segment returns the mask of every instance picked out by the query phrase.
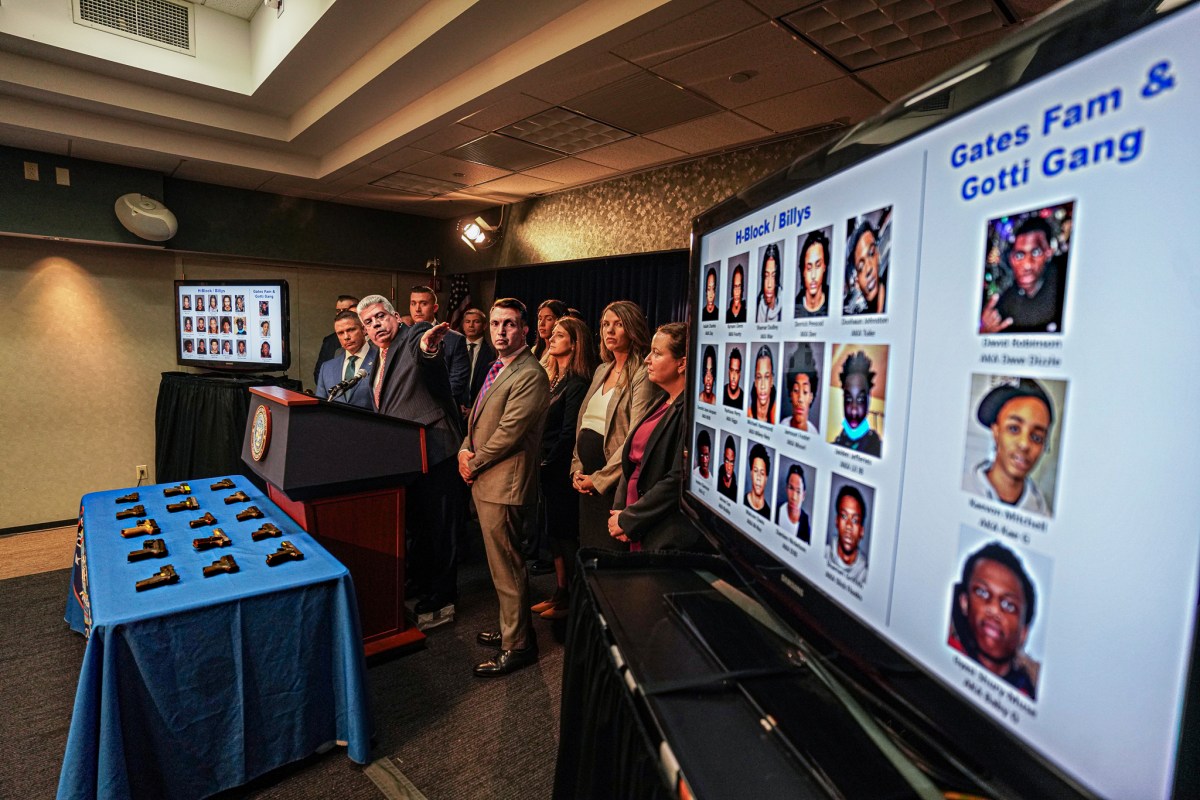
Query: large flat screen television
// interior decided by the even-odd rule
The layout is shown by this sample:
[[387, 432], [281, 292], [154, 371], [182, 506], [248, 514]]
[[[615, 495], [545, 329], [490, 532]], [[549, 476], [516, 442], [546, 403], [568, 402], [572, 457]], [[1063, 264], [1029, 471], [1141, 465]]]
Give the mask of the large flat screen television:
[[178, 364], [217, 370], [242, 371], [270, 371], [285, 370], [290, 366], [289, 289], [286, 280], [232, 280], [228, 281], [176, 280], [174, 289], [175, 317], [175, 338]]
[[1200, 215], [1200, 165], [1192, 136], [1200, 122], [1200, 6], [1191, 2], [1071, 2], [823, 148], [696, 218], [691, 262], [691, 439], [682, 503], [768, 604], [836, 657], [847, 675], [939, 740], [996, 793], [1010, 796], [1197, 797], [1200, 787], [1185, 761], [1194, 757], [1195, 637], [1200, 544], [1200, 436], [1187, 408], [1200, 391], [1199, 289], [1193, 232]]

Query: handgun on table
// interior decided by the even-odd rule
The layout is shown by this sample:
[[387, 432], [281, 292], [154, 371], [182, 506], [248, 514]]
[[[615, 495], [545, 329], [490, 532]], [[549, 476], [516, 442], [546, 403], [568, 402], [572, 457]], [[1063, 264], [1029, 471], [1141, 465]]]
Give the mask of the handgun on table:
[[163, 539], [148, 539], [143, 542], [143, 548], [133, 551], [128, 554], [128, 561], [133, 562], [151, 558], [158, 558], [165, 557], [168, 553], [165, 543]]
[[276, 551], [266, 556], [266, 562], [268, 566], [275, 566], [289, 560], [300, 560], [304, 558], [303, 553], [289, 541], [281, 541], [280, 548]]
[[160, 533], [160, 529], [154, 519], [139, 519], [135, 526], [121, 530], [121, 535], [126, 538], [143, 535], [151, 535]]
[[169, 497], [179, 495], [191, 495], [191, 488], [189, 484], [185, 483], [182, 483], [176, 486], [165, 488], [163, 491], [164, 496]]
[[132, 493], [116, 498], [114, 502], [118, 504], [129, 503], [135, 503], [139, 501], [140, 496], [138, 492], [132, 492]]
[[226, 478], [210, 485], [210, 490], [215, 491], [234, 488], [235, 485], [233, 480], [229, 478]]
[[270, 522], [264, 524], [259, 528], [251, 533], [251, 537], [253, 541], [259, 541], [266, 538], [279, 537], [282, 535], [282, 530]]
[[166, 507], [167, 511], [172, 513], [187, 510], [194, 510], [199, 508], [199, 504], [195, 497], [188, 497], [184, 500], [179, 502], [168, 504]]
[[205, 550], [217, 547], [226, 547], [231, 545], [231, 539], [219, 528], [214, 528], [211, 536], [202, 538], [197, 538], [193, 540], [193, 547], [197, 550]]
[[159, 586], [178, 582], [179, 578], [173, 566], [168, 564], [162, 567], [154, 575], [149, 578], [138, 581], [135, 584], [136, 591], [142, 591]]
[[218, 521], [210, 512], [206, 512], [202, 517], [192, 520], [188, 523], [191, 528], [199, 528], [208, 525], [215, 525]]
[[237, 492], [224, 498], [224, 503], [228, 505], [231, 504], [250, 501], [252, 499], [242, 491]]
[[236, 514], [237, 521], [244, 521], [252, 519], [262, 518], [264, 515], [262, 511], [256, 506], [251, 506]]
[[202, 569], [203, 576], [206, 578], [223, 573], [233, 573], [239, 571], [239, 567], [236, 561], [232, 555], [225, 555]]
[[140, 504], [136, 506], [116, 512], [116, 518], [117, 520], [141, 516], [145, 515], [145, 509], [143, 505]]

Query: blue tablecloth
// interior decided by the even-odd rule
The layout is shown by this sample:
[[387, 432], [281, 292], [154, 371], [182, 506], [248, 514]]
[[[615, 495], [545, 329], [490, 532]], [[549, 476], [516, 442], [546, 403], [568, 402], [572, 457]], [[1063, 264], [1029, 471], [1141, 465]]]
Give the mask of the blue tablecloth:
[[[200, 508], [168, 514], [165, 506], [186, 497], [163, 497], [164, 484], [139, 488], [140, 501], [162, 533], [123, 539], [119, 530], [134, 526], [136, 519], [117, 520], [114, 513], [137, 504], [114, 502], [133, 489], [93, 493], [83, 497], [72, 586], [68, 593], [66, 621], [88, 637], [58, 790], [58, 798], [199, 798], [239, 785], [279, 766], [303, 758], [330, 741], [346, 744], [350, 758], [362, 764], [368, 761], [370, 726], [362, 644], [353, 585], [348, 571], [242, 476], [231, 476], [235, 489], [209, 490], [219, 477], [189, 483]], [[211, 535], [214, 526], [192, 529], [187, 522], [211, 511], [232, 546], [194, 551], [192, 539]], [[137, 593], [134, 584], [169, 563], [174, 566], [180, 582]], [[149, 538], [164, 538], [168, 556], [129, 563], [126, 556]], [[264, 558], [286, 539], [302, 550], [305, 559], [268, 567]], [[201, 569], [223, 555], [233, 555], [241, 571], [204, 578]], [[283, 536], [254, 542], [249, 534], [267, 521], [283, 530]], [[238, 523], [235, 514], [254, 504], [266, 517]], [[227, 505], [222, 500], [241, 489], [251, 500]]]

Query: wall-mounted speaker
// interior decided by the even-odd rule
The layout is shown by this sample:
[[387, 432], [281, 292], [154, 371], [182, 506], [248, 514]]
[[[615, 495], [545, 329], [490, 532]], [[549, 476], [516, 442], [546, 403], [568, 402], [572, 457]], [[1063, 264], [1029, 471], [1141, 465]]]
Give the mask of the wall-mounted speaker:
[[178, 223], [175, 215], [160, 202], [147, 196], [136, 193], [129, 193], [117, 198], [114, 208], [117, 218], [126, 229], [140, 238], [150, 241], [160, 242], [168, 240], [174, 236], [178, 229]]

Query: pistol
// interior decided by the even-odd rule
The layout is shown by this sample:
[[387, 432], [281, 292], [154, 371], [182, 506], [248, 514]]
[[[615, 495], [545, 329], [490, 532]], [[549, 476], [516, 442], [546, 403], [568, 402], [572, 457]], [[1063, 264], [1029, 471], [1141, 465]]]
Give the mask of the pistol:
[[164, 496], [169, 497], [179, 495], [187, 495], [191, 494], [190, 484], [182, 483], [176, 486], [165, 488], [163, 491]]
[[159, 586], [178, 582], [179, 578], [172, 564], [166, 564], [153, 575], [149, 578], [138, 581], [135, 584], [136, 591], [142, 591]]
[[210, 490], [215, 491], [234, 488], [235, 485], [232, 479], [226, 478], [210, 485]]
[[198, 501], [193, 497], [188, 497], [184, 500], [176, 503], [167, 504], [166, 508], [168, 512], [172, 513], [187, 510], [194, 510], [199, 508]]
[[232, 555], [225, 555], [202, 569], [203, 576], [206, 578], [222, 573], [233, 573], [239, 571], [239, 567], [236, 561]]
[[129, 494], [116, 498], [115, 503], [119, 504], [128, 503], [135, 503], [139, 501], [139, 493], [135, 491]]
[[149, 539], [144, 541], [142, 549], [133, 551], [128, 554], [128, 561], [133, 562], [151, 558], [158, 558], [165, 557], [168, 553], [165, 543], [163, 539]]
[[142, 516], [146, 513], [143, 505], [140, 504], [131, 508], [121, 510], [116, 513], [116, 520], [124, 519], [134, 517]]
[[121, 529], [121, 535], [126, 538], [142, 535], [152, 535], [160, 533], [160, 529], [154, 519], [138, 519], [136, 525], [130, 528]]
[[255, 506], [251, 506], [236, 514], [237, 521], [244, 521], [263, 517], [265, 515]]
[[211, 536], [202, 538], [197, 538], [193, 540], [193, 547], [197, 550], [205, 550], [217, 547], [228, 547], [231, 543], [231, 539], [219, 528], [214, 528]]
[[188, 524], [192, 528], [199, 528], [208, 525], [215, 525], [219, 521], [209, 512], [205, 512], [207, 513], [198, 519], [190, 520]]
[[300, 560], [304, 558], [303, 553], [289, 541], [281, 541], [280, 548], [276, 551], [266, 556], [266, 562], [268, 566], [275, 566], [289, 560]]
[[283, 531], [270, 522], [264, 524], [259, 528], [251, 533], [251, 537], [253, 541], [260, 541], [265, 538], [280, 537]]
[[252, 499], [240, 490], [234, 494], [224, 498], [224, 503], [228, 505], [234, 503], [247, 502]]

